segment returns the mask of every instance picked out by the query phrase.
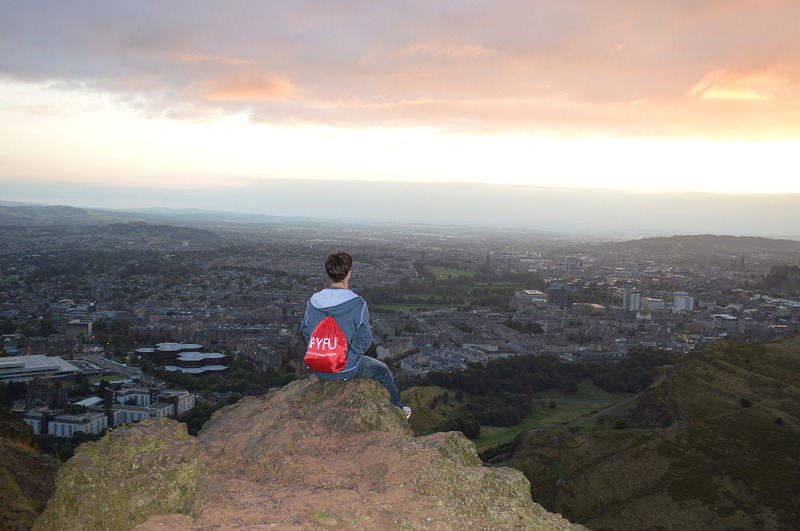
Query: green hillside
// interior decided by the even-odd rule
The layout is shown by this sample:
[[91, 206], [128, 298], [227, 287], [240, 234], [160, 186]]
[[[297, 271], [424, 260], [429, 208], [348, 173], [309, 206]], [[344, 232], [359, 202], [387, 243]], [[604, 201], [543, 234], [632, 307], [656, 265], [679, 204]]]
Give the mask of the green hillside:
[[627, 422], [638, 429], [606, 430], [591, 422], [569, 428], [558, 423], [520, 433], [509, 452], [492, 460], [492, 464], [515, 467], [524, 472], [532, 484], [532, 497], [546, 508], [597, 531], [624, 530], [628, 531], [793, 529], [800, 527], [800, 337], [777, 343], [753, 345], [726, 343], [708, 345], [670, 370], [660, 382], [650, 387]]

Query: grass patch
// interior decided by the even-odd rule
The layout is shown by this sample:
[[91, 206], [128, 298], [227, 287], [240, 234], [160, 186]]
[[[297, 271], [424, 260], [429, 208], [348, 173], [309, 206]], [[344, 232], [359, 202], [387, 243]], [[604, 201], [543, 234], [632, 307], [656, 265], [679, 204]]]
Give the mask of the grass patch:
[[[457, 391], [449, 390], [436, 386], [412, 387], [402, 392], [401, 396], [403, 403], [413, 409], [409, 424], [415, 435], [421, 435], [429, 433], [455, 409], [462, 404], [455, 399]], [[439, 398], [434, 408], [430, 407], [431, 403], [446, 392], [451, 396], [447, 405]], [[469, 400], [468, 395], [464, 394], [464, 404]]]
[[27, 439], [23, 437], [12, 437], [4, 439], [5, 444], [12, 447], [28, 452], [32, 454], [37, 455], [41, 453], [39, 448], [37, 442], [34, 440]]
[[[612, 404], [601, 402], [557, 402], [555, 409], [550, 409], [547, 402], [536, 401], [528, 415], [519, 425], [507, 427], [481, 426], [481, 436], [473, 441], [479, 449], [511, 441], [521, 432], [541, 425], [555, 422], [568, 423], [607, 407]], [[401, 397], [404, 404], [412, 408], [412, 415], [408, 422], [416, 437], [428, 434], [457, 408], [470, 402], [471, 396], [463, 392], [463, 402], [458, 402], [455, 398], [457, 391], [434, 386], [412, 387], [402, 392]], [[609, 393], [598, 389], [589, 381], [583, 381], [578, 395], [552, 396], [548, 392], [548, 398], [558, 398], [582, 400], [612, 400], [616, 402], [632, 395]], [[451, 397], [446, 405], [440, 398], [432, 408], [433, 401], [447, 391]]]
[[336, 524], [337, 522], [335, 519], [330, 517], [328, 511], [317, 511], [312, 514], [311, 518], [316, 522], [322, 525], [327, 526], [331, 526]]
[[445, 268], [439, 267], [432, 267], [428, 266], [427, 270], [432, 273], [436, 276], [437, 280], [442, 280], [446, 279], [450, 277], [454, 278], [462, 276], [467, 276], [471, 277], [475, 275], [475, 273], [470, 271], [465, 271], [454, 269]]
[[589, 379], [585, 379], [579, 383], [579, 389], [577, 394], [566, 394], [556, 390], [550, 390], [534, 395], [535, 398], [579, 399], [584, 400], [607, 400], [620, 401], [634, 395], [626, 393], [613, 393], [598, 389]]
[[[403, 311], [402, 312], [407, 313], [411, 310], [427, 310], [441, 308], [461, 307], [464, 305], [458, 305], [450, 303], [444, 304], [438, 302], [434, 304], [419, 303], [405, 304], [396, 303], [378, 304], [369, 307], [371, 311], [377, 312], [391, 310], [397, 312]], [[426, 297], [431, 297], [431, 295], [413, 295], [421, 298]], [[467, 299], [465, 302], [467, 305], [471, 303], [472, 299]]]
[[[374, 311], [375, 313], [379, 313], [382, 311], [391, 311], [398, 312], [407, 313], [412, 310], [416, 310], [421, 308], [428, 309], [425, 305], [417, 304], [396, 304], [378, 304], [374, 306]], [[371, 312], [373, 309], [373, 307], [370, 307]], [[434, 305], [429, 308], [435, 307]]]
[[546, 403], [534, 405], [530, 413], [519, 425], [511, 427], [499, 427], [481, 426], [481, 436], [473, 441], [478, 449], [512, 441], [517, 435], [528, 429], [555, 422], [568, 423], [576, 420], [608, 405], [609, 404], [575, 403], [567, 403], [561, 402], [553, 409], [548, 408]]

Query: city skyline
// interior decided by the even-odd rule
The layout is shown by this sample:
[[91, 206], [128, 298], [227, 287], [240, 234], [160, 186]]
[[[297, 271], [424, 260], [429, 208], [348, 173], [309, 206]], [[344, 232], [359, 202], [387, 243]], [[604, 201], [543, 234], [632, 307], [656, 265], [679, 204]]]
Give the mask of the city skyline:
[[[159, 3], [9, 4], [0, 7], [0, 174], [4, 200], [72, 204], [76, 206], [210, 208], [225, 195], [221, 210], [288, 215], [271, 207], [276, 190], [308, 191], [315, 182], [361, 202], [364, 188], [392, 191], [402, 184], [440, 194], [417, 206], [408, 203], [403, 220], [432, 219], [429, 203], [448, 202], [448, 190], [502, 184], [508, 195], [496, 194], [487, 211], [502, 211], [502, 197], [513, 198], [517, 191], [558, 190], [566, 198], [600, 190], [660, 194], [702, 192], [706, 194], [775, 194], [785, 205], [800, 191], [795, 154], [800, 146], [799, 39], [791, 26], [800, 10], [793, 2], [699, 2], [644, 6], [627, 0], [602, 4], [576, 1], [561, 3], [406, 4], [395, 6], [350, 2], [336, 4]], [[314, 208], [297, 206], [295, 215], [314, 215]]]

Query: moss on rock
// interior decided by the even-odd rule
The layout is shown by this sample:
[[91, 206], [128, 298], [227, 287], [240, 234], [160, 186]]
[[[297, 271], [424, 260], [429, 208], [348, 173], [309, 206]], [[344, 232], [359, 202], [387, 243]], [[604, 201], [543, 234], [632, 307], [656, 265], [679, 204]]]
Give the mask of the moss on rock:
[[331, 383], [312, 378], [290, 384], [263, 397], [246, 398], [218, 412], [195, 439], [186, 435], [185, 426], [169, 420], [147, 420], [128, 428], [113, 431], [106, 439], [80, 447], [58, 478], [58, 491], [38, 525], [39, 530], [116, 530], [263, 529], [288, 530], [311, 529], [421, 529], [446, 531], [479, 529], [549, 531], [579, 529], [557, 515], [548, 514], [530, 499], [528, 480], [517, 470], [482, 468], [474, 445], [459, 432], [439, 433], [415, 440], [400, 409], [390, 404], [384, 387], [366, 378]]
[[187, 503], [190, 493], [196, 489], [199, 469], [198, 458], [199, 444], [186, 435], [186, 425], [167, 419], [148, 419], [134, 426], [115, 430], [99, 441], [86, 443], [77, 449], [74, 457], [63, 467], [56, 480], [57, 489], [35, 529], [108, 530], [129, 530], [154, 515], [181, 512]]

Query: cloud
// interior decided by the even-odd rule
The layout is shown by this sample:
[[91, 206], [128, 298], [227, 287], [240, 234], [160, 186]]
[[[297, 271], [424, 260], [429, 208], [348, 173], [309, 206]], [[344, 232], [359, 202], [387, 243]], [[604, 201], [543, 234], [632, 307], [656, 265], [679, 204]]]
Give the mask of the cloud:
[[405, 53], [412, 54], [432, 54], [453, 57], [477, 57], [497, 53], [486, 48], [480, 45], [474, 44], [470, 44], [459, 46], [455, 46], [447, 44], [419, 43], [410, 46], [404, 50]]
[[699, 95], [704, 99], [727, 99], [762, 100], [775, 98], [777, 92], [789, 83], [790, 79], [772, 74], [756, 74], [741, 76], [730, 73], [725, 69], [709, 72], [689, 91], [689, 95]]
[[244, 64], [249, 64], [253, 61], [234, 58], [223, 57], [197, 54], [185, 55], [180, 57], [180, 60], [195, 64], [206, 63], [229, 64], [239, 65]]
[[800, 35], [794, 26], [800, 15], [800, 4], [791, 1], [701, 0], [641, 4], [632, 0], [594, 0], [464, 2], [411, 0], [398, 4], [347, 0], [335, 3], [256, 2], [237, 0], [222, 4], [206, 0], [163, 2], [148, 1], [117, 3], [96, 0], [68, 5], [62, 2], [6, 3], [0, 7], [0, 78], [48, 85], [61, 89], [108, 94], [145, 115], [185, 120], [205, 120], [245, 114], [251, 121], [274, 124], [306, 124], [353, 128], [420, 127], [447, 134], [520, 133], [578, 137], [602, 135], [635, 138], [695, 138], [752, 140], [800, 138], [800, 64]]
[[258, 76], [254, 77], [245, 76], [231, 79], [227, 78], [211, 80], [206, 84], [210, 87], [206, 90], [206, 98], [211, 101], [223, 100], [232, 101], [255, 101], [278, 100], [289, 98], [299, 90], [286, 78], [270, 78]]
[[39, 105], [26, 105], [18, 107], [15, 109], [30, 117], [55, 116], [63, 113], [63, 111], [55, 106], [47, 104], [43, 104]]

